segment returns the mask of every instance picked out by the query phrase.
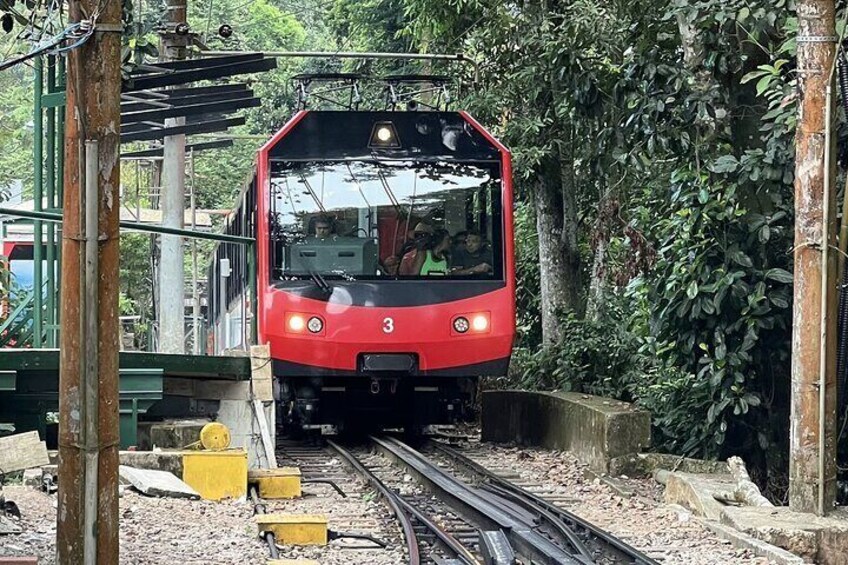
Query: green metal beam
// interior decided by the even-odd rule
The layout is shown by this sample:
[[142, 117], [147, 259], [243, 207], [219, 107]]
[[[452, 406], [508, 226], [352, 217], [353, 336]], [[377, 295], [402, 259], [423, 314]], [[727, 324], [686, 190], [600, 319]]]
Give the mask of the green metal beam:
[[[46, 347], [57, 347], [56, 334], [54, 330], [57, 306], [56, 293], [56, 257], [55, 248], [56, 244], [54, 223], [50, 222], [46, 226], [46, 269], [45, 273], [46, 291], [46, 314], [44, 324], [46, 330]], [[51, 208], [56, 206], [55, 192], [56, 182], [56, 109], [51, 107], [46, 109], [46, 207]], [[56, 56], [49, 56], [47, 60], [48, 64], [47, 73], [47, 93], [53, 92], [56, 87]]]
[[59, 91], [46, 94], [41, 97], [42, 105], [43, 108], [55, 108], [64, 107], [66, 103], [66, 94], [63, 89], [62, 91]]
[[[34, 210], [39, 213], [42, 209], [43, 185], [43, 114], [41, 102], [44, 78], [42, 57], [37, 57], [35, 61], [34, 89], [35, 93], [34, 107], [33, 156], [34, 178]], [[42, 319], [43, 313], [42, 305], [43, 297], [42, 291], [43, 283], [42, 222], [37, 218], [33, 225], [34, 275], [34, 283], [33, 288], [37, 290], [34, 297], [33, 324], [33, 346], [39, 348], [43, 346]]]
[[[151, 225], [127, 221], [120, 221], [119, 224], [121, 228], [133, 231], [158, 234], [178, 235], [183, 237], [201, 239], [220, 242], [249, 245], [255, 242], [255, 238], [225, 234], [206, 233], [157, 225]], [[22, 218], [55, 222], [63, 222], [62, 214], [52, 212], [23, 210], [0, 207], [0, 215]]]
[[[121, 373], [127, 370], [137, 369], [146, 371], [160, 369], [166, 377], [198, 378], [235, 381], [249, 380], [251, 373], [250, 357], [220, 356], [202, 356], [153, 353], [134, 351], [122, 351], [118, 354]], [[19, 371], [36, 371], [57, 372], [59, 367], [59, 349], [0, 349], [0, 370]]]
[[[57, 154], [56, 175], [57, 179], [56, 186], [56, 205], [63, 206], [64, 190], [64, 151], [65, 125], [65, 104], [57, 108], [57, 130], [56, 134], [59, 150]], [[61, 327], [61, 287], [62, 257], [62, 247], [63, 235], [62, 224], [58, 224], [55, 236], [57, 243], [55, 272], [57, 273], [56, 282], [56, 305], [57, 303], [55, 322], [57, 326]], [[58, 89], [64, 90], [66, 81], [65, 62], [66, 58], [63, 56], [58, 58], [57, 85]], [[58, 347], [61, 337], [60, 330], [56, 330], [57, 342]]]

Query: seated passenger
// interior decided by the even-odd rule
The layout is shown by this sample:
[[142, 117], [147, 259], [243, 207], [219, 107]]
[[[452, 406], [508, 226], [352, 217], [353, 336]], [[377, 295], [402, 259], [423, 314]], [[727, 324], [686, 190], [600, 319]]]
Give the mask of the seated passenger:
[[430, 225], [420, 221], [415, 227], [410, 240], [405, 243], [400, 252], [400, 266], [398, 271], [400, 275], [418, 275], [420, 270], [420, 265], [415, 263], [416, 257], [422, 252], [430, 247], [433, 229]]
[[466, 241], [468, 233], [467, 231], [460, 231], [455, 234], [452, 239], [452, 243], [451, 256], [453, 256], [457, 251], [466, 249]]
[[490, 250], [484, 248], [482, 237], [479, 231], [470, 229], [467, 233], [465, 243], [465, 249], [459, 249], [451, 256], [451, 274], [457, 274], [461, 275], [472, 274], [480, 274], [492, 272], [493, 256]]
[[417, 253], [412, 264], [413, 273], [416, 273], [422, 276], [444, 276], [448, 274], [448, 253], [451, 243], [451, 236], [446, 230], [440, 229], [435, 231], [431, 240], [431, 245]]

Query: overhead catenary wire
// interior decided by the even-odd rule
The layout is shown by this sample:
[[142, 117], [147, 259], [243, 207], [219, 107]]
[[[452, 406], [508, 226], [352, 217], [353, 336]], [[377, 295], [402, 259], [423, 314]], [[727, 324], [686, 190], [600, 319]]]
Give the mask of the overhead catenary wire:
[[[96, 28], [95, 24], [89, 20], [71, 24], [58, 35], [46, 41], [42, 41], [39, 46], [27, 53], [7, 60], [0, 63], [0, 72], [7, 69], [35, 58], [42, 55], [58, 55], [66, 53], [83, 45], [93, 34]], [[60, 48], [60, 43], [67, 40], [74, 41], [69, 45]], [[82, 29], [82, 33], [76, 33]]]

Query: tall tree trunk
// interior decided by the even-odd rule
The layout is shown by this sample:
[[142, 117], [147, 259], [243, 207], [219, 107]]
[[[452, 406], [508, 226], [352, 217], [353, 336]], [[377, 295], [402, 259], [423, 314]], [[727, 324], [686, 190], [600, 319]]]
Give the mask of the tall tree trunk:
[[565, 176], [561, 164], [550, 158], [539, 170], [533, 185], [533, 191], [539, 247], [542, 331], [544, 344], [554, 344], [562, 337], [560, 315], [568, 311], [580, 312], [581, 267], [576, 234], [576, 212], [573, 192], [570, 180], [570, 170]]
[[603, 310], [602, 305], [604, 296], [606, 295], [607, 279], [607, 251], [609, 244], [609, 238], [601, 236], [596, 239], [587, 300], [587, 306], [586, 317], [595, 320], [600, 319], [603, 314]]

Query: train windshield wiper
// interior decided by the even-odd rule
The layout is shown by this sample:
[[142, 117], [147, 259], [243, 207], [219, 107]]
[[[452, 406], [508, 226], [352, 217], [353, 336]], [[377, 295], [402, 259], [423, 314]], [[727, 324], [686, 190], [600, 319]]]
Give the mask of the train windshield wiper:
[[326, 280], [321, 274], [313, 269], [309, 269], [310, 278], [315, 284], [320, 289], [325, 293], [329, 295], [333, 293], [333, 288]]

